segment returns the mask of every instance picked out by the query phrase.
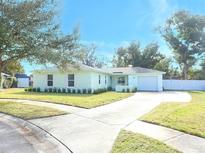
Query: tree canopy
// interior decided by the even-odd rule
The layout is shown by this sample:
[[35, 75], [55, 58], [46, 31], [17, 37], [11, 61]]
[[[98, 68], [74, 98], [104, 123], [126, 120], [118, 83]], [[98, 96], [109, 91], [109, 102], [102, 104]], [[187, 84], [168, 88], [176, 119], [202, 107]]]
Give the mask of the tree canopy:
[[65, 35], [61, 31], [59, 27], [58, 21], [56, 17], [57, 13], [56, 8], [57, 4], [55, 0], [34, 0], [36, 1], [28, 0], [15, 1], [11, 0], [4, 0], [0, 2], [0, 72], [11, 62], [20, 60], [24, 59], [32, 63], [45, 64], [54, 64], [62, 68], [69, 63], [74, 63], [79, 54], [75, 51], [78, 46], [78, 35], [77, 30], [74, 30], [73, 33]]
[[174, 58], [178, 63], [182, 71], [184, 79], [188, 79], [188, 74], [189, 70], [200, 58], [204, 53], [205, 51], [205, 16], [195, 15], [192, 14], [186, 11], [180, 11], [178, 12], [177, 12], [171, 17], [167, 20], [165, 25], [164, 26], [160, 28], [160, 33], [161, 35], [165, 40], [174, 54]]
[[129, 46], [127, 47], [120, 47], [118, 48], [116, 53], [113, 58], [113, 65], [116, 67], [125, 67], [129, 65], [133, 65], [134, 67], [138, 67], [153, 68], [160, 60], [164, 58], [164, 57], [159, 51], [159, 47], [157, 43], [151, 43], [147, 45], [144, 49], [141, 49], [140, 44], [139, 42], [131, 42]]
[[101, 58], [98, 56], [97, 56], [96, 52], [97, 46], [93, 44], [89, 45], [81, 45], [80, 49], [81, 55], [81, 60], [83, 64], [93, 67], [101, 68], [106, 65], [107, 58], [106, 60], [105, 57], [101, 56]]

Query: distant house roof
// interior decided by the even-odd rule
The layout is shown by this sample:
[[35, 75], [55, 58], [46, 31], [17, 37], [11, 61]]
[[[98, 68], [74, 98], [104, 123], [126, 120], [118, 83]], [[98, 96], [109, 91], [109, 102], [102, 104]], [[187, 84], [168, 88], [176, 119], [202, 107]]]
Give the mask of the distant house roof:
[[138, 73], [136, 74], [141, 73], [157, 73], [162, 74], [166, 73], [161, 71], [150, 69], [139, 67], [118, 67], [116, 68], [109, 68], [103, 69], [106, 71], [113, 74], [134, 74]]
[[22, 74], [18, 73], [14, 75], [16, 76], [14, 77], [19, 78], [28, 78], [30, 77], [25, 74]]
[[[107, 74], [110, 73], [102, 69], [93, 67], [87, 65], [81, 64], [77, 64], [79, 65], [74, 66], [76, 65], [71, 65], [67, 71], [72, 70], [84, 70], [96, 72], [107, 73]], [[51, 68], [42, 69], [33, 71], [34, 73], [37, 72], [55, 72], [60, 70], [56, 67], [49, 67]]]
[[1, 73], [2, 76], [10, 77], [10, 75], [5, 73]]

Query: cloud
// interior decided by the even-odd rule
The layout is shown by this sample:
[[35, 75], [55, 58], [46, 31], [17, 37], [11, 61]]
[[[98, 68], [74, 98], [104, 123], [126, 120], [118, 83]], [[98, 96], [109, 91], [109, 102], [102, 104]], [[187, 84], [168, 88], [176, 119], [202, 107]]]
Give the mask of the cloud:
[[156, 27], [157, 26], [158, 26], [164, 23], [167, 18], [176, 10], [178, 9], [178, 4], [173, 2], [176, 2], [172, 0], [173, 1], [167, 0], [149, 0], [149, 3], [153, 11], [151, 13], [151, 17], [152, 25]]

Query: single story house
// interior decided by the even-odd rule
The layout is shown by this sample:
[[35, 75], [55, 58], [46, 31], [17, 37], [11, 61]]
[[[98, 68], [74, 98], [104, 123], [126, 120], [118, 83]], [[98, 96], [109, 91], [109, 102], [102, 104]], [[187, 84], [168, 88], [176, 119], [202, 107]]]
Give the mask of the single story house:
[[20, 88], [24, 88], [29, 87], [30, 77], [25, 74], [22, 74], [19, 73], [15, 74], [15, 75], [17, 82], [17, 87]]
[[77, 68], [72, 67], [66, 71], [61, 71], [56, 68], [52, 68], [40, 70], [33, 71], [33, 87], [38, 88], [42, 91], [46, 88], [69, 88], [78, 90], [89, 89], [94, 90], [111, 87], [112, 89], [117, 91], [121, 91], [129, 89], [131, 90], [135, 88], [140, 91], [163, 91], [162, 81], [162, 77], [165, 72], [144, 68], [139, 67], [135, 67], [129, 66], [130, 67], [109, 68], [103, 69], [95, 68], [80, 64]]

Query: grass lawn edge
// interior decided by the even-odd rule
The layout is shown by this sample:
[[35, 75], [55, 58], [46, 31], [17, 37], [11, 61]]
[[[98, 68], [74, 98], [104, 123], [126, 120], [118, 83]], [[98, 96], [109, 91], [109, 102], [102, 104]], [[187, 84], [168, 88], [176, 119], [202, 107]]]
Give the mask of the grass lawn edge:
[[[117, 102], [118, 101], [128, 98], [134, 95], [134, 93], [129, 93], [130, 95], [126, 97], [117, 99], [112, 101], [108, 101], [101, 104], [99, 104], [95, 106], [87, 107], [73, 104], [69, 103], [71, 104], [68, 103], [51, 101], [44, 100], [32, 99], [33, 98], [29, 99], [27, 98], [23, 99], [25, 98], [10, 97], [0, 97], [0, 101], [2, 99], [9, 99], [16, 100], [14, 99], [20, 100], [24, 100], [40, 102], [51, 103], [56, 104], [69, 106], [81, 108], [86, 109], [96, 108], [102, 106]], [[92, 94], [95, 95], [100, 95], [98, 94]]]
[[112, 147], [112, 148], [111, 152], [114, 153], [180, 153], [180, 151], [158, 140], [142, 134], [138, 133], [134, 133], [134, 132], [122, 129], [119, 133]]

